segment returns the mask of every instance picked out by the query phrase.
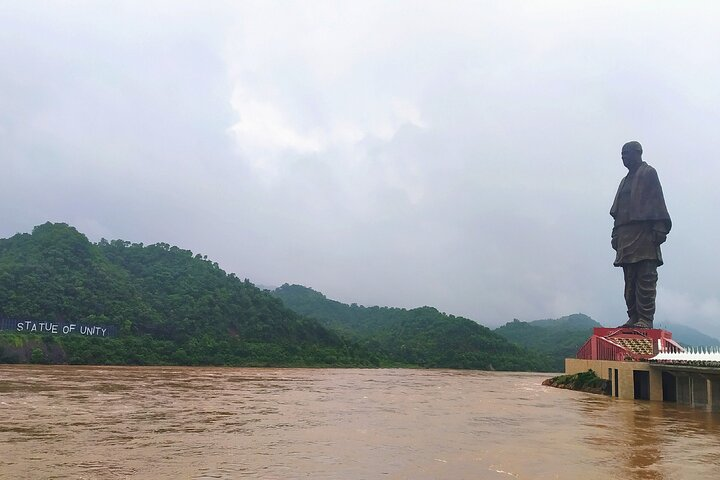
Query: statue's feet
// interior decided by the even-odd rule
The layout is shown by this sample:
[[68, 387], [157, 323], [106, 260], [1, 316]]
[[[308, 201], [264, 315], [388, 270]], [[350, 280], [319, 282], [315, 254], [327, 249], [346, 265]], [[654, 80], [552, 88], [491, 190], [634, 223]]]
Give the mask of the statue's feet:
[[642, 319], [638, 320], [634, 320], [630, 319], [624, 324], [617, 328], [627, 328], [648, 329], [653, 329], [652, 322]]

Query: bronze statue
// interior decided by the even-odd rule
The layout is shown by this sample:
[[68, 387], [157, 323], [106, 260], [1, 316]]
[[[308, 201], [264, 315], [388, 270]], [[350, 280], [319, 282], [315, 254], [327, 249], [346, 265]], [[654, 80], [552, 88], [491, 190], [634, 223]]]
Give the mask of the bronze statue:
[[623, 145], [621, 156], [628, 173], [621, 181], [610, 212], [614, 220], [611, 243], [616, 252], [615, 266], [623, 267], [625, 285], [624, 294], [627, 307], [628, 321], [622, 327], [652, 328], [655, 309], [657, 274], [657, 267], [663, 264], [660, 246], [665, 240], [671, 228], [671, 220], [666, 207], [661, 186], [655, 169], [642, 160], [642, 146], [636, 140]]

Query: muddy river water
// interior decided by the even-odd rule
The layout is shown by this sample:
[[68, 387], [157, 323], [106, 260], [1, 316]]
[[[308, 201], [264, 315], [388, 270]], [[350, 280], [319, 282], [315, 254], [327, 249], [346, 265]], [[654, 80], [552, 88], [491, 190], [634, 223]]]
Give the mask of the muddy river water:
[[546, 374], [434, 370], [292, 369], [138, 367], [22, 366], [0, 365], [0, 479], [227, 479], [250, 478], [275, 479], [644, 479], [720, 479], [720, 414], [669, 404], [627, 401], [540, 386]]

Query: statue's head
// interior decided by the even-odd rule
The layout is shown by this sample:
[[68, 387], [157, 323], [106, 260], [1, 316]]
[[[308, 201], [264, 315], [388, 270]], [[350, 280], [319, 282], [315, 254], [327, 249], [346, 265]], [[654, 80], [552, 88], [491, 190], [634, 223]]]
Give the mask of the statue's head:
[[621, 155], [625, 167], [631, 170], [638, 167], [642, 160], [642, 147], [640, 143], [636, 141], [630, 141], [623, 145]]

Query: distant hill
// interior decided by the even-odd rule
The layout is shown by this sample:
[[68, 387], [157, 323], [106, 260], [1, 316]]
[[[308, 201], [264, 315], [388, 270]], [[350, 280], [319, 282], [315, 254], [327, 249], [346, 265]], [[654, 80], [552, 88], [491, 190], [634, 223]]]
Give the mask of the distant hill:
[[550, 360], [553, 371], [564, 371], [564, 358], [575, 356], [577, 351], [592, 334], [593, 328], [603, 326], [590, 317], [580, 313], [578, 313], [555, 319], [545, 319], [525, 322], [515, 319], [493, 331], [518, 345], [546, 356]]
[[591, 328], [602, 327], [602, 325], [590, 317], [581, 313], [577, 313], [555, 319], [547, 319], [537, 320], [529, 322], [532, 326], [544, 328], [549, 328], [577, 330]]
[[544, 371], [549, 371], [549, 362], [542, 356], [533, 354], [509, 342], [501, 336], [469, 319], [445, 314], [432, 307], [423, 307], [411, 309], [349, 305], [327, 298], [321, 293], [305, 286], [284, 284], [273, 292], [287, 306], [300, 314], [316, 318], [326, 326], [349, 336], [368, 349], [401, 364], [425, 367]]
[[163, 243], [146, 246], [121, 240], [92, 242], [70, 225], [47, 223], [34, 228], [32, 234], [19, 234], [7, 239], [0, 239], [0, 319], [88, 323], [115, 327], [119, 333], [116, 338], [90, 338], [77, 335], [23, 334], [12, 331], [0, 331], [0, 362], [25, 362], [101, 364], [269, 365], [378, 365], [377, 357], [311, 319], [286, 308], [277, 298], [222, 270], [219, 265], [189, 251]]
[[691, 327], [682, 324], [670, 323], [665, 323], [659, 327], [670, 331], [673, 335], [673, 339], [677, 341], [684, 346], [720, 346], [720, 341], [716, 338], [707, 335]]

